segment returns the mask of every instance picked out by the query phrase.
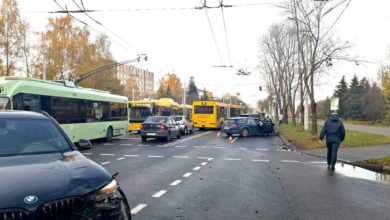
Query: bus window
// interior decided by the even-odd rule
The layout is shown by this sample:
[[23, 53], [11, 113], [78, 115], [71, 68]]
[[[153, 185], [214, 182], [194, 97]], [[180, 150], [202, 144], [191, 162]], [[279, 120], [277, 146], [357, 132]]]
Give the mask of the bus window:
[[[71, 102], [71, 113], [72, 117], [68, 120], [70, 123], [82, 123], [87, 121], [87, 108], [86, 103], [84, 100], [72, 99]], [[42, 98], [43, 100], [43, 97]]]
[[197, 114], [214, 114], [214, 107], [212, 106], [194, 106], [194, 113]]
[[0, 110], [9, 109], [10, 109], [10, 102], [9, 98], [5, 97], [0, 97]]
[[143, 107], [132, 107], [130, 110], [130, 121], [133, 122], [142, 122], [147, 118], [150, 116], [152, 116], [152, 113], [150, 107], [146, 107], [147, 106]]
[[72, 118], [70, 106], [70, 99], [66, 98], [53, 98], [53, 106], [52, 110], [53, 116], [59, 123], [69, 123], [69, 121]]

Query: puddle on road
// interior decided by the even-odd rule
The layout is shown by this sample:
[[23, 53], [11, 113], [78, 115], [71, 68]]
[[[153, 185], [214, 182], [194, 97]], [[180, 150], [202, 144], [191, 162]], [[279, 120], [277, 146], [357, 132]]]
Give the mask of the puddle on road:
[[373, 181], [390, 183], [390, 174], [378, 173], [365, 169], [359, 167], [346, 164], [342, 163], [337, 163], [335, 169], [335, 173], [344, 175], [350, 177], [354, 178], [365, 179]]

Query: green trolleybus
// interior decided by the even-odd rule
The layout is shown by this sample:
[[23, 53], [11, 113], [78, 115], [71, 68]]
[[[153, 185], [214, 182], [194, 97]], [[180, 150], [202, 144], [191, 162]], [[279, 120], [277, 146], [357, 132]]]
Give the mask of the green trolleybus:
[[78, 142], [81, 138], [93, 140], [92, 139], [106, 138], [107, 142], [111, 140], [113, 136], [117, 136], [126, 133], [128, 129], [128, 109], [127, 105], [128, 101], [127, 97], [110, 94], [109, 92], [79, 87], [75, 86], [74, 82], [67, 81], [55, 82], [23, 77], [0, 77], [0, 110], [4, 110], [8, 109], [17, 110], [45, 111], [60, 123], [62, 127], [74, 143]]

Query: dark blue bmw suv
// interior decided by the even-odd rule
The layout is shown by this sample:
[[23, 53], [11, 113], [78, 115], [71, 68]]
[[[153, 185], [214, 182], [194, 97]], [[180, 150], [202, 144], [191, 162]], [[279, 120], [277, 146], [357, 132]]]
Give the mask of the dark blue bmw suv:
[[[116, 180], [103, 167], [84, 157], [70, 140], [57, 122], [48, 115], [43, 113], [6, 111], [0, 111], [0, 214], [0, 220], [11, 219], [130, 219], [131, 215], [127, 201]], [[91, 148], [91, 143], [86, 140], [80, 140], [79, 149]]]

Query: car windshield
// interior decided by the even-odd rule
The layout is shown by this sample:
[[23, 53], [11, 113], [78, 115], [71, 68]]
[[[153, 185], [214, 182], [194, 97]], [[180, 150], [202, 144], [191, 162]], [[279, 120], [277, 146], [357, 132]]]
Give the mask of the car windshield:
[[182, 121], [184, 117], [177, 116], [176, 118], [175, 116], [175, 121]]
[[0, 97], [0, 110], [10, 109], [10, 107], [9, 98], [5, 97]]
[[167, 117], [148, 117], [145, 121], [145, 122], [150, 123], [166, 123], [167, 121]]
[[0, 156], [13, 156], [35, 154], [58, 153], [66, 152], [72, 150], [65, 138], [54, 124], [50, 120], [34, 119], [8, 119], [0, 118]]

